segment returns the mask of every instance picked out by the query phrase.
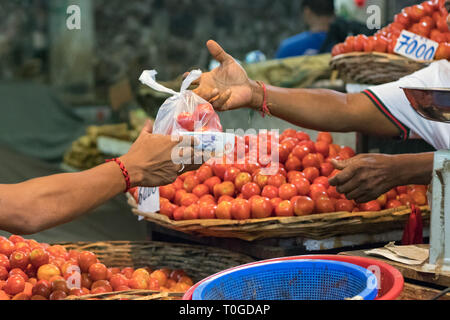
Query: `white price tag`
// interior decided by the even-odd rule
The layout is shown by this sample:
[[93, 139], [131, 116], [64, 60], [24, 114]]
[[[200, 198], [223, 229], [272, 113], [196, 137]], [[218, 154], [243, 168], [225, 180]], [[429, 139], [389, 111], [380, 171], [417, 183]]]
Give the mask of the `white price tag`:
[[399, 38], [398, 38], [394, 52], [398, 54], [409, 58], [418, 61], [429, 61], [433, 60], [437, 50], [439, 43], [436, 42], [429, 39], [408, 31], [407, 30], [403, 30]]
[[139, 193], [138, 210], [145, 213], [156, 213], [160, 211], [160, 201], [159, 188], [139, 188]]

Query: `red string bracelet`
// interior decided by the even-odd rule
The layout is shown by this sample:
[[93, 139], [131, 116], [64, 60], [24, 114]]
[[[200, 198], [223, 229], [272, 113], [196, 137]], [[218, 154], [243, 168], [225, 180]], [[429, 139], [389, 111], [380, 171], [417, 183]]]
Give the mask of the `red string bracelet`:
[[121, 160], [117, 158], [115, 158], [113, 159], [106, 160], [106, 163], [113, 162], [117, 163], [119, 166], [122, 172], [125, 179], [126, 185], [126, 190], [123, 192], [126, 193], [131, 189], [131, 182], [129, 174], [125, 167], [125, 166]]
[[263, 118], [267, 115], [270, 115], [270, 111], [267, 105], [267, 89], [265, 83], [260, 81], [257, 81], [257, 83], [261, 86], [262, 86], [264, 94], [263, 97], [263, 102], [262, 106], [261, 115]]

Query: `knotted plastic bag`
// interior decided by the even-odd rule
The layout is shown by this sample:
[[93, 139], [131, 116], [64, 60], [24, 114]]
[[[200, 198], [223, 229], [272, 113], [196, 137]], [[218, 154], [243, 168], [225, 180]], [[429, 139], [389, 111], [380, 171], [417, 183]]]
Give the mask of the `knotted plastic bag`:
[[159, 92], [167, 93], [171, 95], [160, 108], [155, 121], [153, 133], [157, 134], [172, 135], [180, 134], [184, 132], [223, 132], [219, 117], [210, 103], [205, 100], [188, 89], [195, 80], [199, 79], [202, 73], [200, 70], [191, 71], [182, 84], [180, 92], [167, 88], [156, 82], [156, 77], [157, 73], [154, 69], [150, 71], [144, 71], [139, 80], [144, 84]]

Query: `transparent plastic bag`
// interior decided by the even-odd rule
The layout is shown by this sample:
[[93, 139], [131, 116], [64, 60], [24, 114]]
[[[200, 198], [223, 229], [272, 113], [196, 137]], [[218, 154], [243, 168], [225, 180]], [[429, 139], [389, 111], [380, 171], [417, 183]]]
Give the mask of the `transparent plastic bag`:
[[171, 95], [160, 108], [155, 122], [153, 132], [156, 134], [175, 135], [190, 132], [223, 132], [219, 117], [210, 103], [205, 100], [188, 89], [192, 83], [200, 77], [202, 73], [200, 70], [195, 70], [190, 73], [183, 82], [179, 93], [156, 83], [156, 77], [157, 73], [154, 69], [150, 71], [144, 71], [139, 80], [144, 84], [157, 91], [167, 93]]

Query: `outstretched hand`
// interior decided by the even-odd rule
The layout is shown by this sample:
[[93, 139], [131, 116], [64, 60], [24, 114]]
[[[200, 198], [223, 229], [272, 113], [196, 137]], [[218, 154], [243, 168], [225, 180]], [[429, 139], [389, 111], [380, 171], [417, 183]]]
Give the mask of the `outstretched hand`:
[[235, 60], [231, 55], [227, 54], [217, 42], [211, 40], [207, 42], [207, 47], [213, 58], [219, 62], [220, 66], [209, 72], [202, 74], [201, 78], [192, 84], [199, 86], [194, 90], [195, 93], [211, 103], [216, 110], [223, 111], [246, 107], [252, 107], [256, 106], [255, 99], [256, 96], [254, 83], [249, 79], [245, 71]]

